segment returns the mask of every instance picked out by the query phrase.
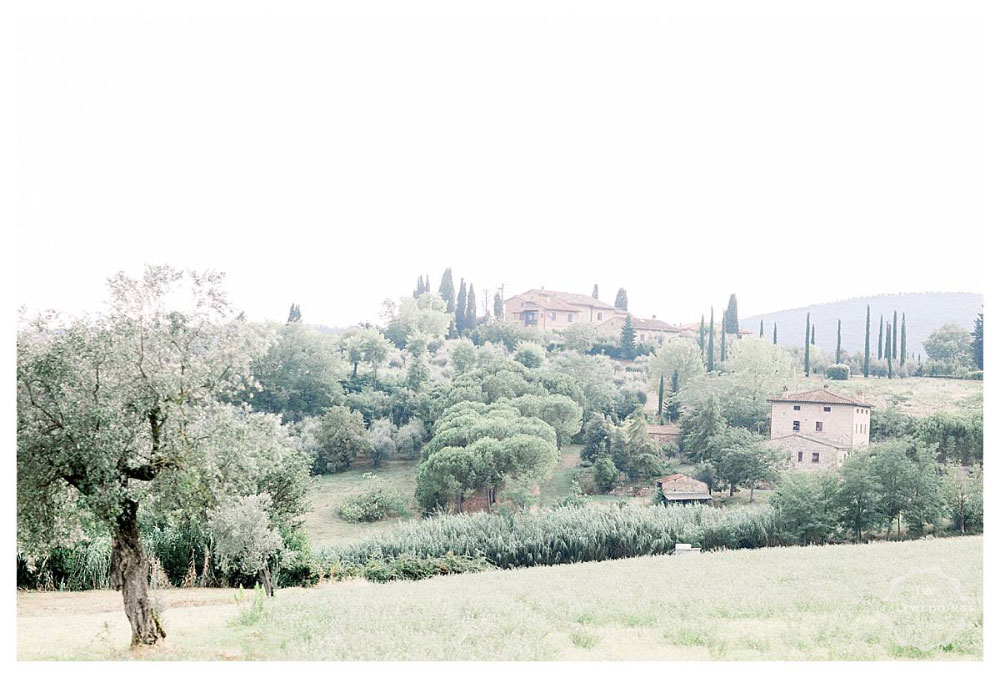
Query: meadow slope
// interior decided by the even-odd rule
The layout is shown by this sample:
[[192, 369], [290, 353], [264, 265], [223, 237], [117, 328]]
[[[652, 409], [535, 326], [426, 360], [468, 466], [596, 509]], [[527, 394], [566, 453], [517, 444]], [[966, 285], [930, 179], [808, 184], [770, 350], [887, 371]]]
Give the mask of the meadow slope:
[[[163, 647], [134, 654], [127, 650], [128, 630], [117, 593], [105, 591], [71, 593], [25, 592], [18, 593], [18, 655], [20, 659], [311, 659], [376, 660], [775, 659], [978, 659], [982, 657], [982, 537], [969, 537], [894, 543], [718, 552], [691, 556], [663, 556], [446, 577], [378, 585], [362, 581], [334, 583], [311, 589], [283, 589], [255, 614], [252, 592], [237, 604], [233, 590], [177, 589], [157, 591], [169, 637]], [[937, 569], [956, 589], [944, 592], [963, 623], [943, 631], [933, 605], [914, 605], [909, 597], [893, 595], [892, 580], [910, 572]], [[902, 634], [938, 639], [921, 649], [900, 640]]]

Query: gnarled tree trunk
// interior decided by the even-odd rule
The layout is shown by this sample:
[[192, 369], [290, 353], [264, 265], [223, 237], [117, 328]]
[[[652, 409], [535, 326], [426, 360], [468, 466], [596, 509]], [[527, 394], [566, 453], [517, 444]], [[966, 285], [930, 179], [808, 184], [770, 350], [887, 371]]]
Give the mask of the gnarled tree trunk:
[[131, 500], [126, 500], [124, 508], [116, 523], [112, 536], [111, 582], [113, 587], [122, 591], [125, 612], [132, 629], [131, 645], [153, 645], [166, 635], [152, 607], [148, 592], [148, 564], [143, 547], [137, 519], [138, 504]]

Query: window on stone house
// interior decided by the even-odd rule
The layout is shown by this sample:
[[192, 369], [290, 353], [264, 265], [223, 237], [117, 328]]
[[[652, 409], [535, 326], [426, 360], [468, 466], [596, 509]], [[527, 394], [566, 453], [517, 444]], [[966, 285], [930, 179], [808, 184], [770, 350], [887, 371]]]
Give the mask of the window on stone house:
[[597, 320], [602, 320], [602, 312], [598, 312], [597, 315]]
[[556, 314], [555, 312], [551, 312], [550, 315], [550, 320], [556, 320]]
[[802, 462], [803, 460], [803, 452], [801, 451], [799, 451], [797, 455], [797, 458], [798, 462]]
[[816, 452], [812, 453], [812, 462], [817, 464], [820, 460], [820, 454], [819, 452]]
[[815, 429], [818, 433], [823, 431], [823, 422], [818, 420], [815, 424]]
[[795, 411], [799, 411], [801, 409], [800, 405], [794, 405], [793, 408]]
[[793, 431], [800, 431], [800, 421], [796, 420], [794, 421], [793, 422]]
[[825, 412], [829, 412], [831, 411], [831, 407], [829, 406], [824, 406], [823, 411]]
[[573, 313], [568, 313], [567, 316], [567, 321], [571, 323], [573, 322]]

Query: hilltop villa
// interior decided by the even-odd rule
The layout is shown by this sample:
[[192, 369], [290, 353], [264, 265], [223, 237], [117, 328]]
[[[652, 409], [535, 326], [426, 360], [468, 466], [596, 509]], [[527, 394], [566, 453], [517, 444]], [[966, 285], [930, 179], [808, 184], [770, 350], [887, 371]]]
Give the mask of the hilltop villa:
[[[536, 327], [542, 330], [555, 330], [564, 329], [576, 323], [586, 323], [596, 326], [598, 335], [610, 337], [619, 337], [628, 313], [591, 296], [578, 294], [540, 289], [532, 289], [504, 301], [504, 319], [528, 327]], [[681, 329], [657, 319], [646, 319], [633, 316], [632, 320], [636, 331], [636, 340], [640, 343], [654, 343], [681, 334]]]
[[623, 319], [627, 313], [592, 296], [539, 289], [531, 289], [524, 293], [512, 297], [504, 302], [504, 318], [527, 327], [537, 327], [543, 330], [563, 329], [574, 323], [586, 323], [597, 325], [619, 314]]
[[785, 389], [779, 398], [771, 399], [771, 438], [768, 444], [786, 451], [789, 455], [792, 470], [823, 470], [837, 468], [846, 460], [853, 448], [868, 446], [870, 438], [871, 405], [867, 403], [833, 392], [824, 385], [823, 389], [791, 394]]

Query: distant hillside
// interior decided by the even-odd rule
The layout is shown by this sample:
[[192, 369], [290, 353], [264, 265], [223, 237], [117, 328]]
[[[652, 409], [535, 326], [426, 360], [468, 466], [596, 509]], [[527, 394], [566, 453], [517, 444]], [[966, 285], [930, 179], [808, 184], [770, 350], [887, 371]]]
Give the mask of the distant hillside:
[[906, 314], [907, 326], [907, 351], [924, 355], [922, 341], [941, 325], [952, 323], [972, 329], [975, 318], [982, 310], [983, 298], [979, 293], [902, 293], [856, 298], [748, 317], [741, 319], [741, 327], [757, 334], [763, 316], [765, 339], [772, 336], [773, 323], [777, 322], [779, 343], [791, 346], [803, 346], [806, 314], [811, 312], [811, 321], [816, 325], [816, 344], [828, 353], [836, 349], [836, 333], [838, 317], [842, 322], [842, 348], [849, 352], [863, 351], [864, 343], [866, 305], [871, 304], [872, 322], [872, 354], [876, 354], [875, 344], [878, 336], [879, 315], [885, 316], [891, 324], [893, 311]]

